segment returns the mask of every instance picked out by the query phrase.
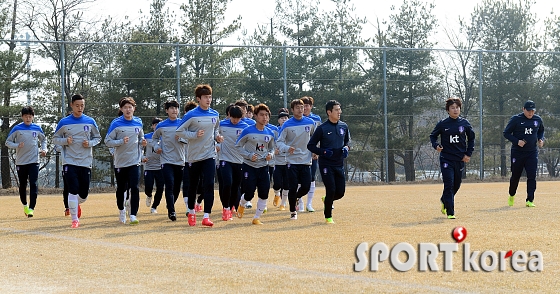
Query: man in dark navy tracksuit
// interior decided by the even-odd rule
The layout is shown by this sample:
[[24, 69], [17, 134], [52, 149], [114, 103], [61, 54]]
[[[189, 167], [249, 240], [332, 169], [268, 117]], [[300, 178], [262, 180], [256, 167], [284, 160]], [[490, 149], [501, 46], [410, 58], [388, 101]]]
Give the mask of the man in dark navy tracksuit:
[[[447, 216], [448, 219], [455, 219], [454, 202], [454, 197], [460, 187], [465, 163], [469, 162], [473, 152], [475, 135], [471, 125], [466, 119], [459, 117], [461, 109], [462, 103], [459, 98], [450, 98], [446, 100], [446, 107], [449, 117], [438, 122], [430, 135], [430, 140], [433, 148], [440, 152], [440, 165], [444, 187], [441, 199], [442, 206], [440, 211]], [[441, 144], [437, 142], [438, 136], [441, 136]]]
[[535, 114], [535, 103], [529, 99], [524, 105], [522, 113], [512, 116], [509, 122], [503, 132], [505, 138], [512, 142], [511, 153], [511, 170], [512, 174], [510, 180], [508, 205], [513, 207], [516, 192], [523, 169], [525, 168], [527, 177], [527, 190], [526, 207], [535, 207], [534, 202], [534, 193], [536, 189], [536, 176], [538, 160], [538, 147], [543, 147], [544, 141], [544, 126], [541, 117]]
[[[326, 105], [326, 112], [329, 118], [316, 129], [307, 146], [307, 149], [314, 153], [319, 155], [318, 163], [321, 175], [326, 191], [326, 195], [324, 198], [324, 213], [327, 224], [334, 224], [332, 217], [332, 207], [333, 201], [341, 199], [344, 195], [345, 191], [345, 177], [343, 163], [343, 159], [348, 156], [350, 137], [347, 124], [340, 120], [341, 111], [340, 103], [334, 100], [329, 100]], [[316, 147], [319, 142], [321, 147]]]

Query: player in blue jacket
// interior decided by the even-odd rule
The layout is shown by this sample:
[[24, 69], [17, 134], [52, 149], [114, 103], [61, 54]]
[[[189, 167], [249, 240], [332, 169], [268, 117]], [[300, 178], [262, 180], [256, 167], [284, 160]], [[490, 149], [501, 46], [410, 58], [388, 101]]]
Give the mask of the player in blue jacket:
[[[475, 135], [471, 125], [467, 120], [459, 116], [461, 111], [462, 101], [458, 98], [448, 98], [445, 107], [449, 117], [438, 122], [430, 135], [431, 146], [440, 153], [440, 165], [444, 187], [441, 199], [441, 212], [447, 215], [447, 219], [455, 219], [454, 198], [461, 185], [463, 172], [465, 164], [469, 162], [473, 152]], [[441, 137], [441, 143], [438, 143], [438, 137]]]
[[[19, 188], [20, 200], [24, 207], [24, 214], [28, 217], [33, 217], [36, 204], [38, 190], [39, 154], [44, 157], [47, 152], [47, 145], [45, 135], [41, 127], [33, 122], [34, 116], [34, 110], [30, 105], [22, 108], [21, 112], [22, 122], [12, 128], [6, 140], [5, 145], [9, 148], [16, 150], [16, 166], [19, 182]], [[26, 188], [29, 179], [30, 193], [29, 204], [27, 201]], [[40, 144], [40, 150], [38, 147]]]
[[524, 105], [522, 113], [513, 116], [508, 123], [503, 132], [505, 138], [512, 142], [511, 153], [511, 170], [512, 174], [510, 180], [508, 205], [513, 207], [516, 192], [523, 169], [526, 169], [527, 179], [527, 190], [526, 207], [535, 207], [534, 203], [534, 195], [536, 188], [536, 177], [538, 161], [538, 147], [543, 147], [544, 141], [544, 126], [541, 117], [535, 114], [535, 103], [529, 99]]
[[349, 154], [350, 135], [347, 124], [341, 121], [340, 118], [342, 112], [340, 103], [335, 100], [329, 100], [325, 106], [328, 119], [316, 129], [307, 146], [308, 150], [319, 155], [318, 163], [321, 175], [326, 191], [326, 195], [323, 199], [324, 205], [324, 215], [327, 224], [334, 224], [332, 217], [332, 206], [334, 201], [342, 198], [345, 193], [345, 183], [344, 160]]

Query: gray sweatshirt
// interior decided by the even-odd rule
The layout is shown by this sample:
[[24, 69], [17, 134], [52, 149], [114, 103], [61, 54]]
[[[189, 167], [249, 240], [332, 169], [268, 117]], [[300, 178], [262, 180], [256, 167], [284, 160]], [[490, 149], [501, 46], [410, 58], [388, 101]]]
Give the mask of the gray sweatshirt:
[[[281, 153], [286, 153], [287, 157], [286, 160], [288, 164], [300, 164], [311, 165], [312, 153], [307, 149], [307, 145], [314, 132], [316, 124], [312, 119], [304, 116], [299, 120], [294, 117], [291, 118], [286, 121], [281, 128], [277, 144]], [[288, 151], [291, 146], [295, 148], [293, 154], [289, 154]]]
[[[63, 149], [62, 154], [63, 165], [71, 165], [91, 168], [93, 160], [92, 148], [101, 142], [101, 136], [97, 125], [94, 119], [84, 114], [83, 114], [77, 119], [72, 113], [59, 121], [53, 137], [53, 143], [56, 145], [61, 145]], [[83, 147], [83, 143], [84, 139], [89, 141], [89, 147]], [[73, 139], [73, 143], [69, 144], [67, 140], [70, 135]]]
[[[39, 125], [32, 123], [28, 126], [23, 122], [13, 127], [6, 140], [5, 145], [9, 148], [16, 149], [16, 165], [25, 165], [39, 162], [39, 142], [40, 144], [41, 151], [47, 151], [47, 146], [46, 137], [42, 129]], [[21, 142], [25, 143], [23, 147], [19, 148]]]
[[[141, 119], [133, 116], [131, 120], [127, 120], [123, 115], [114, 119], [110, 125], [105, 140], [106, 147], [115, 148], [113, 156], [115, 168], [129, 167], [130, 166], [139, 165], [142, 157], [142, 141], [144, 138], [143, 127]], [[124, 140], [125, 137], [129, 137], [129, 141], [125, 145]]]

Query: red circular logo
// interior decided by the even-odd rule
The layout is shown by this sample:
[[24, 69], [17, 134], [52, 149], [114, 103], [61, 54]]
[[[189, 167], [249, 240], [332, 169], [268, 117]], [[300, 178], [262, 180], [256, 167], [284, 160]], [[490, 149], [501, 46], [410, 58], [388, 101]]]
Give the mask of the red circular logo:
[[452, 234], [453, 239], [458, 243], [459, 243], [465, 240], [467, 235], [467, 231], [465, 227], [462, 227], [460, 226], [453, 229]]

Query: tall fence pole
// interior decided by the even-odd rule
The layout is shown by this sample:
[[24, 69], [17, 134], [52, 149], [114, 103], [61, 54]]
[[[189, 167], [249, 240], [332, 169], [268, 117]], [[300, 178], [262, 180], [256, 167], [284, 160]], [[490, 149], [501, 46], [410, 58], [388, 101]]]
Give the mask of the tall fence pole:
[[287, 64], [286, 60], [287, 50], [285, 45], [283, 48], [283, 96], [284, 108], [287, 108]]
[[177, 43], [176, 48], [176, 53], [175, 51], [176, 59], [176, 77], [177, 81], [176, 86], [176, 100], [180, 102], [181, 101], [180, 97], [181, 99], [180, 78], [181, 73], [180, 66], [180, 50], [179, 43]]
[[387, 99], [387, 70], [386, 51], [384, 48], [383, 53], [383, 96], [384, 118], [384, 135], [385, 153], [384, 160], [385, 178], [385, 182], [389, 183], [388, 166], [389, 157], [388, 148], [388, 122]]
[[64, 117], [65, 111], [65, 43], [63, 42], [60, 47], [60, 70], [61, 86], [60, 90], [61, 98], [61, 117]]
[[479, 127], [480, 161], [480, 179], [483, 180], [484, 178], [484, 160], [483, 137], [483, 89], [482, 66], [482, 50], [479, 50], [478, 54], [479, 68]]

